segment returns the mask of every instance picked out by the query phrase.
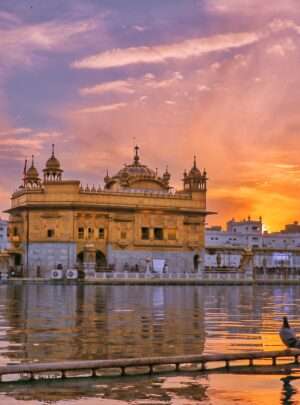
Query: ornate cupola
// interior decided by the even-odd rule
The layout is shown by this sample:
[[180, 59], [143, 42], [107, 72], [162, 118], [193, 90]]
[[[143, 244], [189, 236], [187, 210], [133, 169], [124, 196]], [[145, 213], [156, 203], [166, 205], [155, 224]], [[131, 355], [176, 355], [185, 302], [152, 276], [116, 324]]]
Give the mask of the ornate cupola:
[[197, 166], [196, 160], [196, 156], [194, 156], [194, 161], [193, 166], [189, 172], [184, 171], [183, 184], [184, 182], [184, 190], [187, 191], [206, 191], [207, 189], [207, 174], [205, 170], [205, 168], [201, 174], [201, 172]]
[[135, 145], [134, 150], [133, 162], [130, 164], [125, 164], [123, 168], [115, 175], [110, 177], [107, 173], [104, 179], [106, 190], [117, 191], [128, 191], [129, 189], [147, 192], [155, 191], [160, 192], [169, 192], [169, 183], [170, 175], [167, 171], [161, 178], [158, 173], [140, 162], [139, 147]]
[[56, 157], [55, 156], [54, 148], [54, 144], [52, 144], [52, 153], [51, 157], [47, 160], [45, 169], [43, 170], [44, 174], [44, 182], [58, 182], [62, 180], [62, 175], [63, 171], [60, 167], [60, 163]]
[[169, 172], [168, 171], [168, 167], [167, 165], [166, 170], [163, 175], [162, 177], [163, 181], [167, 187], [169, 187], [169, 183], [171, 176]]
[[41, 186], [41, 181], [39, 177], [39, 174], [34, 164], [34, 157], [32, 154], [32, 162], [30, 167], [26, 171], [27, 165], [27, 160], [25, 160], [24, 175], [23, 181], [24, 185], [24, 188], [29, 189], [40, 188]]

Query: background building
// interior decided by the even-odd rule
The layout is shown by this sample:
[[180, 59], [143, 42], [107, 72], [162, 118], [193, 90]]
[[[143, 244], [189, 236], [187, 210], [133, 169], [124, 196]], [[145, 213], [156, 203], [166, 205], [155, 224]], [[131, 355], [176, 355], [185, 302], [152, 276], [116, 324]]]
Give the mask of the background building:
[[205, 266], [208, 268], [215, 268], [219, 267], [230, 268], [239, 268], [241, 258], [243, 250], [251, 248], [254, 253], [254, 263], [256, 267], [261, 268], [265, 267], [274, 269], [283, 267], [286, 268], [300, 268], [300, 227], [298, 222], [286, 225], [284, 231], [269, 233], [263, 231], [262, 217], [255, 221], [249, 217], [241, 221], [232, 220], [228, 222], [225, 231], [219, 225], [206, 229], [205, 240], [206, 251], [205, 256]]
[[253, 220], [249, 217], [241, 221], [236, 221], [233, 219], [227, 222], [226, 230], [222, 230], [221, 226], [216, 226], [206, 229], [206, 234], [205, 241], [207, 247], [214, 246], [249, 247], [253, 248], [257, 248], [262, 246], [262, 219], [257, 220]]
[[184, 172], [182, 190], [171, 191], [170, 183], [170, 175], [167, 169], [161, 176], [156, 172], [140, 162], [139, 148], [135, 147], [133, 162], [125, 166], [113, 176], [106, 175], [104, 179], [104, 188], [92, 186], [83, 188], [78, 180], [63, 180], [63, 170], [53, 151], [43, 171], [43, 180], [41, 180], [33, 160], [29, 168], [25, 164], [22, 184], [12, 196], [12, 207], [7, 211], [10, 215], [9, 225], [15, 263], [23, 266], [24, 275], [34, 276], [38, 275], [47, 276], [52, 268], [71, 268], [77, 265], [86, 268], [93, 267], [95, 262], [98, 268], [107, 267], [118, 270], [145, 270], [153, 259], [165, 261], [169, 271], [197, 271], [203, 263], [204, 233], [205, 216], [210, 213], [206, 210], [207, 176], [205, 170], [199, 171], [195, 159], [190, 172]]
[[8, 221], [4, 220], [5, 219], [0, 218], [0, 250], [4, 250], [8, 248], [9, 244], [7, 235], [8, 229]]

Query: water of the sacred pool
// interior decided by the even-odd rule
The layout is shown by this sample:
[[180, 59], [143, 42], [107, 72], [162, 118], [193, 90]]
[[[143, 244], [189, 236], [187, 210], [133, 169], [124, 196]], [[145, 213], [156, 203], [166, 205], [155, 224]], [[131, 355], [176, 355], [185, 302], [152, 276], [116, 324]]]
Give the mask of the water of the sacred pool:
[[[258, 350], [283, 350], [278, 334], [283, 314], [287, 314], [294, 328], [300, 331], [300, 286], [107, 286], [85, 285], [51, 285], [46, 284], [9, 284], [0, 286], [0, 365], [28, 362], [43, 362], [86, 359], [106, 359], [210, 353], [228, 353]], [[293, 404], [300, 403], [300, 379], [287, 386], [280, 379], [285, 375], [273, 374], [250, 374], [183, 372], [138, 376], [109, 377], [37, 381], [0, 384], [0, 404], [74, 404], [139, 404], [148, 405], [173, 404], [177, 405], [196, 404]]]

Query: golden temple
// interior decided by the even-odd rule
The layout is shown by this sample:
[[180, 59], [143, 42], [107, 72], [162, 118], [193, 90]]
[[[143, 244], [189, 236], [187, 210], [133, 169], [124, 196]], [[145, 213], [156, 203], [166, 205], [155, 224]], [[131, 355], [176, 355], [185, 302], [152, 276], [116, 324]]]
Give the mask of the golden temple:
[[169, 271], [200, 271], [203, 261], [205, 216], [209, 214], [206, 209], [207, 175], [205, 170], [198, 170], [195, 157], [190, 172], [184, 172], [182, 189], [175, 191], [170, 186], [170, 174], [167, 169], [161, 177], [156, 171], [141, 163], [138, 145], [134, 149], [133, 162], [126, 165], [113, 176], [104, 176], [104, 188], [87, 187], [83, 188], [78, 180], [64, 180], [60, 161], [56, 158], [53, 144], [52, 153], [43, 170], [43, 179], [40, 178], [33, 159], [29, 168], [25, 165], [22, 183], [11, 197], [11, 208], [6, 211], [10, 214], [9, 223], [9, 235], [15, 257], [15, 264], [21, 267], [23, 275], [33, 277], [38, 276], [47, 277], [52, 269], [57, 268], [65, 269], [82, 266], [96, 270], [108, 268], [120, 271], [131, 269], [144, 271], [150, 260], [163, 260]]

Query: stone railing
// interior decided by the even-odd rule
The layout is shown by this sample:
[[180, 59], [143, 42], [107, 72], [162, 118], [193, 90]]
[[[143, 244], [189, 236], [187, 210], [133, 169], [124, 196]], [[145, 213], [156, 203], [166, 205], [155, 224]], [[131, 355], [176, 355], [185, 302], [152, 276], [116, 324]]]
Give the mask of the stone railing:
[[157, 190], [147, 190], [131, 189], [116, 191], [107, 190], [103, 190], [99, 188], [91, 187], [84, 187], [86, 188], [80, 187], [80, 193], [88, 194], [107, 195], [132, 195], [152, 197], [168, 198], [179, 199], [191, 199], [191, 195], [186, 193], [166, 192]]
[[22, 188], [18, 189], [13, 192], [12, 197], [15, 197], [13, 198], [20, 196], [24, 194], [32, 194], [34, 193], [39, 194], [44, 191], [44, 189], [41, 185], [40, 187], [34, 187]]
[[191, 272], [187, 273], [179, 272], [158, 273], [126, 272], [119, 272], [112, 271], [108, 272], [98, 272], [95, 274], [95, 278], [101, 280], [159, 280], [178, 280], [185, 281], [192, 280], [201, 282], [202, 281], [223, 282], [221, 281], [234, 282], [264, 282], [299, 281], [300, 283], [300, 276], [296, 274], [291, 274], [287, 276], [280, 274], [269, 274], [253, 276], [252, 274], [248, 273], [233, 271], [228, 271], [226, 272], [222, 271], [196, 272], [198, 273]]
[[189, 279], [193, 278], [197, 279], [201, 279], [202, 275], [199, 273], [184, 273], [180, 272], [180, 273], [175, 272], [163, 273], [131, 272], [121, 272], [96, 272], [96, 278], [101, 279]]

